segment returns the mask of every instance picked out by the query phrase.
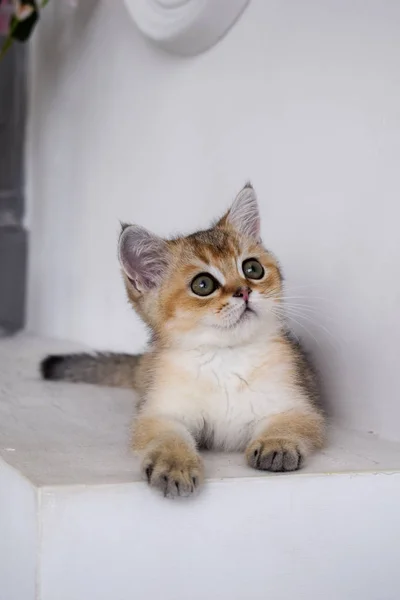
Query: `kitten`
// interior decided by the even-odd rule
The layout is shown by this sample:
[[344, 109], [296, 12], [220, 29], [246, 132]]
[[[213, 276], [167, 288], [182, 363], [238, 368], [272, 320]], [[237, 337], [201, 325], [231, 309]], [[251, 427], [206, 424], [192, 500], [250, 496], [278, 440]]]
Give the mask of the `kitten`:
[[41, 364], [44, 378], [133, 387], [139, 394], [138, 412], [134, 425], [133, 449], [141, 453], [143, 473], [151, 486], [161, 489], [165, 496], [190, 496], [203, 481], [203, 465], [198, 449], [205, 448], [229, 451], [244, 450], [247, 464], [255, 469], [277, 472], [297, 470], [309, 454], [324, 444], [324, 419], [318, 407], [318, 394], [315, 376], [300, 347], [289, 334], [282, 319], [282, 275], [276, 259], [261, 243], [259, 210], [254, 189], [248, 183], [239, 193], [229, 211], [210, 229], [171, 240], [165, 240], [136, 225], [124, 225], [119, 239], [119, 257], [129, 301], [153, 333], [149, 350], [141, 356], [117, 355], [86, 355], [50, 356]]

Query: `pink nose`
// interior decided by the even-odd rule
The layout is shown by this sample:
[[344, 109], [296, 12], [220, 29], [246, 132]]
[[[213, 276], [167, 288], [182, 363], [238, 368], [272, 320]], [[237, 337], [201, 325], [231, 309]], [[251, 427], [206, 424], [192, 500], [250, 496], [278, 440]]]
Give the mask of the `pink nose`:
[[238, 297], [243, 298], [243, 300], [247, 303], [249, 299], [250, 294], [252, 290], [249, 287], [245, 286], [240, 286], [233, 295], [233, 297]]

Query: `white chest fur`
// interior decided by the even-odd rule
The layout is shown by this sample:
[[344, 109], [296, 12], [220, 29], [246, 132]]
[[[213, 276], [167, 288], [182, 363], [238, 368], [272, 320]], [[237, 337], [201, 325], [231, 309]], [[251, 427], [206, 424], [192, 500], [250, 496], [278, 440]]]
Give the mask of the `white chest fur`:
[[241, 449], [247, 444], [252, 435], [257, 424], [271, 416], [298, 406], [302, 399], [291, 383], [292, 364], [284, 353], [278, 355], [280, 346], [264, 342], [237, 347], [200, 350], [171, 351], [166, 358], [162, 375], [148, 403], [149, 410], [176, 418], [184, 422], [194, 434], [206, 435], [211, 446], [226, 450]]

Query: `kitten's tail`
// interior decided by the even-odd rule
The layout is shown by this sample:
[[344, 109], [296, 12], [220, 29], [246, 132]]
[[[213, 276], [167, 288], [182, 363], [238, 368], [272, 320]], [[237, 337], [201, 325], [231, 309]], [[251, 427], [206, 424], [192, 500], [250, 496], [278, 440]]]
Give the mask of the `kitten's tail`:
[[116, 354], [109, 353], [105, 354], [84, 354], [50, 355], [42, 361], [40, 367], [42, 376], [45, 380], [76, 382], [80, 382], [114, 387], [127, 388], [137, 388], [137, 375], [138, 367], [142, 355]]

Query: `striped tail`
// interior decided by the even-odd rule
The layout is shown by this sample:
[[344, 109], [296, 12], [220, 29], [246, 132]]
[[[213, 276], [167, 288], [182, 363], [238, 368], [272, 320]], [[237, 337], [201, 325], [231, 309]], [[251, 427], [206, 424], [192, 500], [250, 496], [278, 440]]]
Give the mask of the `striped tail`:
[[135, 388], [137, 369], [142, 355], [117, 354], [109, 353], [90, 354], [82, 353], [83, 354], [50, 355], [42, 361], [40, 367], [42, 376], [45, 380], [89, 383], [98, 385], [125, 388]]

